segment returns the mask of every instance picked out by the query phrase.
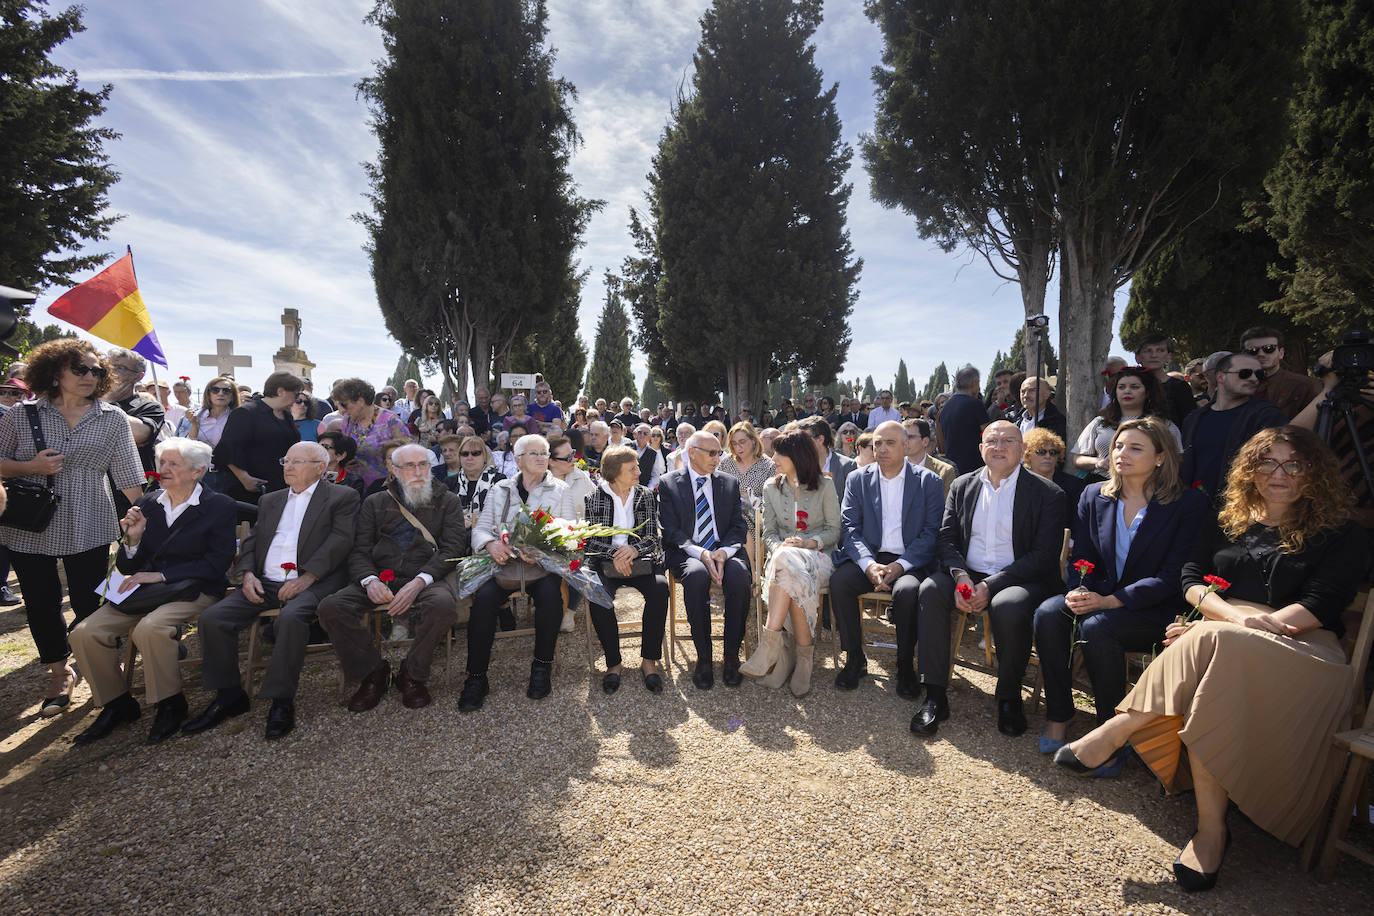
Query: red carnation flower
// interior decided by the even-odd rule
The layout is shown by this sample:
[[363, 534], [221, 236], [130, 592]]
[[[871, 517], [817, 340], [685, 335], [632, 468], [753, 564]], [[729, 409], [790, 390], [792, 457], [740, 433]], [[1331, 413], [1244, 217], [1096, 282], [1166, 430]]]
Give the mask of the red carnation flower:
[[584, 550], [588, 539], [584, 538], [579, 540], [575, 549], [578, 551]]
[[288, 573], [297, 569], [296, 564], [288, 562], [281, 564], [281, 568]]
[[189, 376], [181, 375], [182, 376], [178, 376], [179, 380], [188, 382], [190, 381], [190, 377]]
[[1073, 564], [1073, 568], [1080, 573], [1080, 575], [1085, 577], [1093, 573], [1095, 566], [1093, 563], [1085, 559], [1081, 559]]
[[395, 574], [393, 570], [389, 569], [383, 569], [378, 575], [379, 582], [388, 583], [392, 582], [395, 578]]
[[798, 509], [795, 516], [799, 519], [804, 520], [809, 518], [808, 513], [804, 510]]
[[1221, 591], [1229, 589], [1231, 584], [1222, 577], [1212, 574], [1208, 574], [1203, 577], [1203, 581], [1208, 584], [1216, 587], [1216, 590]]
[[575, 572], [582, 566], [580, 559], [574, 559], [570, 562], [569, 567], [570, 571]]
[[162, 476], [156, 471], [145, 472], [145, 480], [148, 482], [160, 482]]
[[800, 519], [797, 523], [796, 527], [798, 531], [803, 531], [807, 530], [808, 526], [806, 522]]
[[971, 599], [973, 595], [973, 589], [967, 583], [963, 583], [956, 586], [956, 590], [960, 596], [964, 598], [966, 601]]

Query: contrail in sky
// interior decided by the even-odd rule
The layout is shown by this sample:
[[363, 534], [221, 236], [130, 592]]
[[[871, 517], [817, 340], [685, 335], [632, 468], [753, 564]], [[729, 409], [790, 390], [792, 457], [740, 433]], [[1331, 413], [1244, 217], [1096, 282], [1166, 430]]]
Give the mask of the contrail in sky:
[[165, 80], [176, 81], [227, 82], [319, 78], [355, 77], [369, 74], [370, 70], [353, 68], [325, 71], [219, 71], [185, 70], [164, 71], [141, 69], [98, 69], [78, 72], [84, 79], [99, 81], [132, 80]]

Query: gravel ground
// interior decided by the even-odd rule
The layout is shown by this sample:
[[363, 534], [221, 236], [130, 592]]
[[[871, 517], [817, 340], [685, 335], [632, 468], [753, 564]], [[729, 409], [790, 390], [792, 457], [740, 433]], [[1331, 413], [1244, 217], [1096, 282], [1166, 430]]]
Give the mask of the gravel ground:
[[[632, 672], [611, 698], [586, 673], [582, 631], [562, 639], [554, 695], [537, 704], [524, 698], [530, 644], [520, 640], [498, 642], [490, 697], [481, 713], [460, 716], [456, 708], [463, 642], [457, 639], [453, 683], [443, 683], [443, 658], [436, 660], [433, 706], [409, 712], [394, 691], [371, 714], [351, 715], [341, 704], [333, 656], [308, 659], [294, 733], [276, 744], [261, 739], [267, 703], [207, 734], [147, 748], [142, 742], [152, 714], [92, 747], [69, 744], [96, 714], [84, 681], [77, 689], [73, 709], [50, 721], [35, 716], [45, 677], [27, 635], [22, 607], [0, 611], [0, 895], [7, 913], [261, 912], [530, 913], [1352, 913], [1369, 911], [1374, 871], [1345, 858], [1332, 885], [1321, 886], [1298, 869], [1298, 855], [1232, 811], [1234, 841], [1217, 891], [1189, 897], [1175, 887], [1168, 864], [1193, 830], [1192, 797], [1168, 798], [1138, 763], [1117, 780], [1087, 781], [1065, 773], [1036, 752], [1037, 715], [1021, 740], [996, 732], [990, 676], [960, 669], [951, 690], [952, 718], [930, 742], [907, 731], [915, 705], [897, 697], [886, 677], [867, 678], [853, 695], [834, 690], [828, 654], [811, 695], [801, 700], [751, 684], [699, 693], [690, 684], [692, 648], [683, 640], [664, 694], [649, 695]], [[638, 638], [625, 636], [627, 669], [637, 664]], [[869, 665], [879, 675], [892, 654], [874, 648]], [[195, 687], [187, 689], [194, 712], [208, 699]]]

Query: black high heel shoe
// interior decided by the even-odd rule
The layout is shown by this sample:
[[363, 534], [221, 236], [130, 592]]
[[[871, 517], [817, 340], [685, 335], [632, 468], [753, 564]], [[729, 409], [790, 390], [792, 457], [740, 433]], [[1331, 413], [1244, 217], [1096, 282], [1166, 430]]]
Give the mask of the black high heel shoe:
[[1226, 835], [1222, 858], [1218, 863], [1216, 870], [1211, 872], [1200, 872], [1182, 864], [1182, 849], [1173, 863], [1173, 873], [1177, 883], [1187, 892], [1198, 892], [1212, 889], [1215, 885], [1227, 852], [1231, 844], [1231, 837], [1228, 826], [1226, 830]]

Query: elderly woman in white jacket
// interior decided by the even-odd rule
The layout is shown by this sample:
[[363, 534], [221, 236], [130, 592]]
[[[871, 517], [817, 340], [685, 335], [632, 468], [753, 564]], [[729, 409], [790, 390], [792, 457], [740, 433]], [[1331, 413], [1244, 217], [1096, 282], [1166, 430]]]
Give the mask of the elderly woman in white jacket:
[[[562, 519], [576, 519], [568, 487], [549, 472], [549, 443], [543, 436], [532, 434], [521, 437], [514, 448], [519, 473], [496, 484], [488, 494], [480, 516], [472, 531], [472, 553], [484, 551], [502, 567], [521, 562], [514, 558], [511, 546], [501, 541], [500, 526], [512, 523], [523, 507], [543, 510]], [[460, 712], [479, 710], [490, 689], [487, 674], [499, 609], [516, 589], [503, 586], [497, 576], [480, 587], [474, 595], [468, 632], [467, 676], [459, 701]], [[535, 611], [535, 645], [527, 696], [538, 700], [551, 692], [551, 667], [564, 608], [559, 577], [527, 566], [524, 590], [533, 600]]]

